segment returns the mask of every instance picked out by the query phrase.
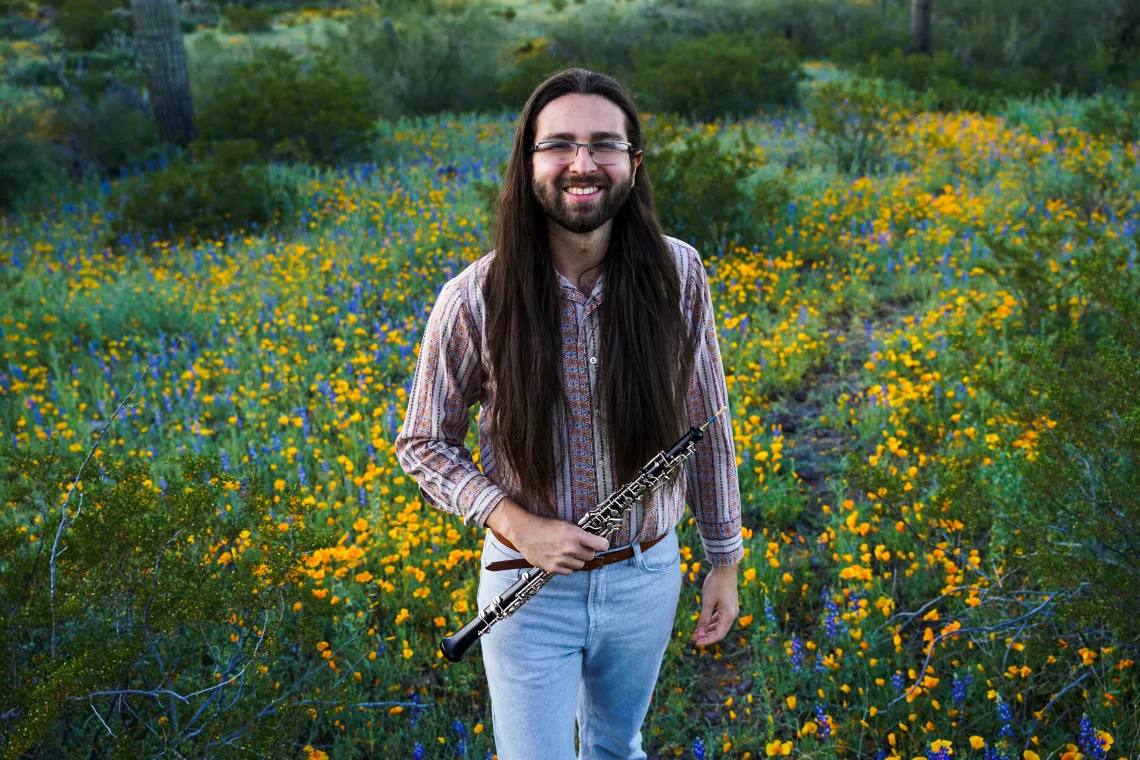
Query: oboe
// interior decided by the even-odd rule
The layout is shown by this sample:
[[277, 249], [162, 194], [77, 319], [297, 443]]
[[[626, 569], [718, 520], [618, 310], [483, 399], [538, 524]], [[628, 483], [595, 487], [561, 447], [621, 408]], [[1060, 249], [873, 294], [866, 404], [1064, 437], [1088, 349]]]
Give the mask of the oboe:
[[[700, 427], [693, 427], [668, 450], [659, 453], [641, 468], [637, 477], [584, 515], [577, 524], [586, 531], [609, 539], [620, 527], [626, 514], [643, 495], [657, 486], [686, 461], [704, 435], [704, 429], [728, 407], [722, 407]], [[443, 639], [440, 648], [443, 655], [452, 662], [457, 662], [480, 636], [485, 635], [495, 623], [511, 615], [537, 594], [556, 574], [534, 566], [501, 595], [497, 596], [475, 617], [456, 633]]]

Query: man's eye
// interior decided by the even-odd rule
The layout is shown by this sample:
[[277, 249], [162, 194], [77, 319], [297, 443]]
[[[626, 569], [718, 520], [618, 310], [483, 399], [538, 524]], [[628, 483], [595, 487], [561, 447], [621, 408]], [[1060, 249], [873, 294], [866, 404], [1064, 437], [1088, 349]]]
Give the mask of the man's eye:
[[605, 150], [622, 150], [624, 147], [624, 143], [612, 142], [598, 142], [595, 147]]
[[545, 144], [545, 148], [553, 150], [562, 150], [569, 149], [573, 147], [569, 142], [551, 142]]

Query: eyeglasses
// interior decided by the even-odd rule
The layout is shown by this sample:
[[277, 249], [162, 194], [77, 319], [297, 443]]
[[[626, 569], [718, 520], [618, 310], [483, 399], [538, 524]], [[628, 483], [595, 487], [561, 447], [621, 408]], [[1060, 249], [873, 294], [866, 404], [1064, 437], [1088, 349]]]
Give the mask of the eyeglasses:
[[545, 163], [552, 165], [567, 165], [576, 159], [578, 149], [583, 146], [587, 147], [591, 157], [596, 164], [603, 165], [613, 164], [621, 162], [626, 154], [630, 153], [631, 143], [619, 141], [605, 141], [586, 143], [579, 143], [567, 141], [544, 141], [535, 144], [531, 149], [531, 153], [538, 153]]

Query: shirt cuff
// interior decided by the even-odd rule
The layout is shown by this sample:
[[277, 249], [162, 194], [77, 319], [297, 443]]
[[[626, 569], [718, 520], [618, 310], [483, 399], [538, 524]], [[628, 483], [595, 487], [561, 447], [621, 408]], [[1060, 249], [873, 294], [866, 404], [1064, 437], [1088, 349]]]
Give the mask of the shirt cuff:
[[744, 549], [742, 531], [731, 537], [722, 539], [707, 540], [701, 536], [702, 544], [706, 558], [710, 566], [715, 567], [732, 565], [741, 561], [744, 556]]
[[457, 500], [460, 513], [465, 525], [474, 524], [481, 528], [485, 527], [486, 520], [491, 512], [507, 495], [505, 491], [484, 476], [472, 480], [460, 493]]

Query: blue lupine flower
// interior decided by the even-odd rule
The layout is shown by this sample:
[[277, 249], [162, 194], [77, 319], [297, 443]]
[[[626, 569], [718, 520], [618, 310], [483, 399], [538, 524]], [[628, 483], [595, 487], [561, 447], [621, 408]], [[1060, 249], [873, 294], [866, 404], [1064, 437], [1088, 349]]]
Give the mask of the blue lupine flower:
[[705, 746], [703, 742], [699, 737], [693, 740], [692, 749], [692, 754], [695, 760], [704, 760], [705, 756]]
[[905, 683], [902, 674], [897, 672], [891, 676], [891, 681], [894, 686], [901, 691], [905, 689]]
[[1105, 760], [1107, 756], [1106, 748], [1101, 739], [1097, 736], [1091, 720], [1087, 714], [1082, 714], [1080, 725], [1080, 746], [1083, 754], [1095, 760]]
[[425, 749], [422, 743], [418, 742], [415, 742], [413, 756], [414, 760], [421, 760], [424, 756]]
[[466, 746], [467, 730], [462, 721], [460, 720], [455, 720], [452, 725], [452, 729], [459, 734], [458, 745], [458, 755], [463, 757], [467, 756]]
[[816, 663], [815, 661], [814, 669], [816, 672], [823, 673], [826, 669], [823, 663], [823, 659], [822, 650], [818, 649], [816, 651]]
[[794, 671], [798, 673], [801, 669], [802, 665], [804, 651], [802, 645], [799, 640], [797, 635], [793, 634], [792, 639], [792, 649], [791, 660]]
[[360, 506], [364, 507], [367, 506], [367, 495], [366, 490], [362, 485], [359, 489], [359, 495], [358, 495]]
[[999, 716], [1003, 722], [1003, 727], [999, 732], [999, 736], [1008, 736], [1012, 735], [1012, 724], [1011, 726], [1012, 717], [1008, 703], [1002, 699], [1000, 693], [997, 697], [998, 703], [998, 712]]
[[841, 629], [846, 633], [846, 625], [842, 620], [840, 611], [827, 589], [823, 589], [822, 595], [825, 606], [825, 622], [828, 639], [833, 641], [837, 636]]
[[307, 478], [306, 471], [303, 465], [300, 465], [298, 469], [298, 476], [300, 485], [303, 487], [307, 485]]
[[967, 673], [961, 678], [955, 676], [952, 683], [953, 693], [952, 697], [956, 704], [961, 704], [964, 700], [966, 696], [966, 688], [973, 680], [972, 674]]
[[817, 738], [821, 741], [826, 741], [831, 733], [831, 728], [830, 717], [824, 713], [822, 704], [816, 704], [815, 709], [815, 714], [818, 727], [817, 730]]
[[222, 450], [220, 454], [220, 458], [222, 467], [225, 472], [229, 472], [229, 466], [230, 462], [229, 457], [226, 451]]
[[928, 760], [951, 760], [949, 748], [941, 744], [938, 750], [929, 752], [927, 756]]
[[770, 645], [774, 639], [774, 633], [777, 629], [777, 621], [775, 617], [770, 597], [766, 596], [764, 604], [764, 612], [767, 623], [770, 626], [769, 633], [766, 639], [766, 644]]

